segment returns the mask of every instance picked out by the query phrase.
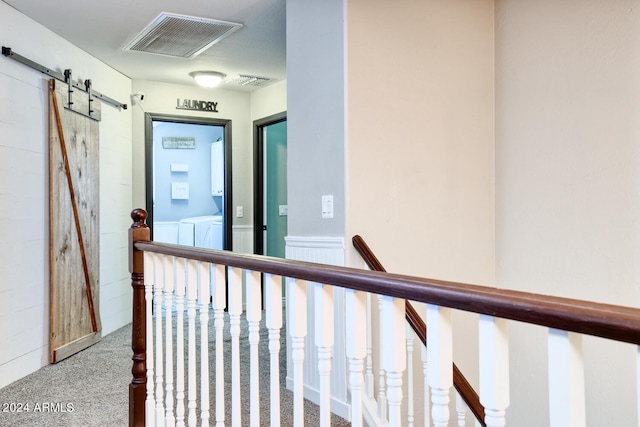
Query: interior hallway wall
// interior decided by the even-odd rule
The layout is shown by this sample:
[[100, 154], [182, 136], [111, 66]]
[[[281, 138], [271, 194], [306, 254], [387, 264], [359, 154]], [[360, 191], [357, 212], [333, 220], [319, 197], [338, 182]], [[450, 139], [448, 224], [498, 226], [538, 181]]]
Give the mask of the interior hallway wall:
[[[366, 240], [389, 272], [492, 286], [494, 281], [493, 94], [493, 1], [457, 0], [452, 2], [403, 0], [398, 2], [371, 2], [363, 0], [347, 0], [347, 124], [346, 159], [347, 239], [358, 233]], [[454, 360], [473, 385], [477, 388], [477, 316], [456, 311], [454, 318]], [[362, 259], [352, 250], [348, 250], [349, 266], [362, 267]], [[423, 372], [416, 342], [414, 372]], [[416, 409], [417, 424], [421, 423], [422, 413]], [[392, 31], [379, 31], [396, 22]], [[424, 305], [417, 305], [417, 309], [424, 316]]]
[[[0, 324], [0, 388], [48, 364], [49, 350], [49, 238], [48, 156], [49, 134], [48, 77], [9, 58], [0, 57], [0, 155]], [[102, 120], [100, 124], [100, 310], [104, 335], [131, 321], [130, 277], [128, 270], [128, 249], [127, 230], [131, 223], [131, 110], [119, 111], [106, 103], [102, 109]], [[123, 103], [129, 103], [132, 81], [0, 1], [0, 37], [3, 45], [32, 60], [60, 72], [67, 68], [72, 68], [74, 78], [91, 79], [96, 90]]]
[[[637, 1], [568, 0], [560, 2], [501, 0], [496, 2], [496, 282], [499, 287], [633, 306], [640, 306], [640, 120], [640, 16]], [[588, 425], [636, 425], [634, 347], [598, 339], [584, 339], [585, 353]], [[511, 328], [511, 407], [508, 413], [508, 424], [526, 427], [548, 425], [546, 335], [542, 329], [515, 324]]]

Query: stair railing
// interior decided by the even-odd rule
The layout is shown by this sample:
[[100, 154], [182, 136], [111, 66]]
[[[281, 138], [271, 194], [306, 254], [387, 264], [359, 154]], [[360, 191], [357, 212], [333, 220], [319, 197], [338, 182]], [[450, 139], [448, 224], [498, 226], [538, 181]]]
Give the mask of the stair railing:
[[[455, 364], [456, 363], [452, 363], [453, 375], [453, 383], [456, 390], [476, 419], [482, 426], [486, 426], [484, 421], [485, 413], [483, 405], [480, 402], [478, 395], [466, 378]], [[365, 262], [371, 271], [387, 272], [385, 268], [362, 237], [357, 235], [352, 238], [353, 246]], [[419, 338], [425, 347], [427, 343], [427, 336], [426, 325], [409, 300], [405, 300], [406, 320], [414, 332]]]
[[[381, 348], [385, 350], [382, 364], [387, 376], [388, 426], [401, 426], [402, 380], [406, 365], [405, 299], [426, 304], [428, 384], [432, 395], [430, 415], [435, 427], [449, 425], [449, 395], [452, 384], [452, 309], [479, 314], [479, 364], [480, 400], [484, 406], [486, 427], [504, 427], [509, 400], [509, 382], [508, 321], [517, 321], [548, 328], [549, 402], [571, 402], [571, 404], [550, 405], [549, 425], [569, 425], [565, 420], [585, 418], [584, 383], [576, 382], [583, 368], [580, 342], [583, 334], [631, 344], [635, 352], [640, 344], [640, 309], [573, 299], [374, 271], [152, 242], [145, 222], [146, 212], [134, 209], [131, 216], [134, 221], [129, 231], [130, 243], [129, 249], [133, 296], [132, 347], [132, 380], [130, 384], [130, 426], [143, 426], [154, 417], [157, 425], [168, 425], [163, 418], [176, 418], [176, 425], [182, 425], [186, 416], [190, 425], [209, 424], [211, 415], [221, 410], [217, 385], [225, 377], [218, 371], [214, 406], [209, 409], [207, 396], [199, 395], [191, 368], [197, 364], [195, 340], [198, 316], [202, 335], [206, 336], [204, 326], [209, 324], [206, 314], [212, 295], [214, 320], [225, 306], [225, 273], [228, 280], [228, 310], [231, 328], [231, 378], [239, 377], [237, 320], [242, 312], [243, 292], [247, 295], [246, 319], [249, 323], [250, 345], [254, 348], [259, 335], [251, 331], [261, 318], [260, 272], [266, 275], [267, 284], [265, 322], [276, 343], [282, 320], [282, 278], [286, 278], [287, 333], [291, 344], [293, 371], [293, 426], [304, 426], [303, 370], [305, 339], [307, 332], [307, 292], [313, 292], [317, 318], [315, 340], [318, 353], [318, 371], [321, 377], [319, 412], [320, 427], [329, 427], [331, 412], [329, 383], [334, 324], [333, 288], [342, 287], [345, 293], [345, 331], [349, 337], [346, 350], [350, 368], [349, 385], [352, 396], [362, 396], [367, 333], [366, 308], [367, 294], [381, 295]], [[187, 347], [176, 351], [177, 357], [187, 353], [186, 360], [175, 359], [178, 367], [189, 366], [188, 372], [178, 372], [171, 383], [151, 376], [154, 341], [149, 334], [162, 309], [153, 310], [155, 291], [170, 297], [163, 301], [179, 306], [178, 321], [186, 315]], [[240, 426], [242, 392], [232, 384], [231, 424]], [[255, 397], [256, 381], [250, 381], [250, 418], [252, 427], [259, 427], [261, 421], [253, 412], [259, 410], [261, 399]], [[352, 425], [362, 427], [362, 403], [364, 399], [352, 398]], [[209, 365], [206, 340], [201, 346], [203, 368]], [[207, 375], [202, 375], [200, 388], [208, 390]], [[225, 424], [223, 412], [215, 421], [220, 426]], [[174, 327], [168, 324], [164, 330], [168, 332]], [[156, 367], [164, 365], [156, 358]], [[154, 348], [160, 351], [161, 341]], [[270, 372], [276, 380], [278, 373]]]

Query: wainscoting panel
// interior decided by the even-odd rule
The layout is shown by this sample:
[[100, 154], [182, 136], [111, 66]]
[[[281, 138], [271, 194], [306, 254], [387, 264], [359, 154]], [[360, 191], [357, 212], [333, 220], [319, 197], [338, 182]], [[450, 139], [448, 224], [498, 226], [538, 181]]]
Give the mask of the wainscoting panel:
[[234, 225], [232, 228], [232, 236], [233, 252], [249, 254], [253, 254], [253, 226], [249, 225]]
[[[348, 385], [346, 350], [344, 324], [345, 324], [344, 289], [336, 288], [334, 292], [334, 303], [335, 341], [333, 351], [331, 378], [331, 405], [332, 411], [346, 419], [350, 419], [350, 406], [347, 395]], [[345, 246], [343, 237], [309, 237], [287, 236], [285, 240], [286, 246], [286, 258], [296, 260], [340, 266], [345, 266]], [[314, 299], [313, 284], [308, 284], [307, 296], [308, 300], [308, 310], [307, 321], [308, 329], [305, 344], [304, 376], [305, 390], [305, 397], [314, 403], [319, 403], [319, 386], [317, 349], [315, 345], [314, 322]], [[290, 343], [287, 337], [287, 365], [289, 369], [292, 365]], [[293, 383], [293, 371], [287, 370], [287, 387], [291, 390]]]

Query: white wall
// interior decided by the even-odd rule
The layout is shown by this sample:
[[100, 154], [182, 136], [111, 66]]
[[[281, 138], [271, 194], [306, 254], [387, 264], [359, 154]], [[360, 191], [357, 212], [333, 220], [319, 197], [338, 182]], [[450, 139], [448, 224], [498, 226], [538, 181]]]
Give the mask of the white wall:
[[[555, 2], [496, 1], [496, 285], [502, 287], [638, 307], [640, 300], [640, 120], [640, 18], [637, 1], [578, 0]], [[636, 421], [634, 352], [632, 346], [614, 345], [602, 340], [586, 339], [587, 425], [634, 425]], [[514, 324], [511, 328], [512, 403], [508, 418], [510, 425], [527, 426], [547, 425], [546, 378], [546, 333]]]
[[[8, 58], [0, 56], [0, 189], [0, 322], [0, 388], [48, 364], [49, 346], [48, 146], [49, 142], [48, 81], [44, 75]], [[131, 223], [131, 110], [120, 111], [108, 105], [103, 105], [100, 130], [100, 310], [104, 335], [129, 322], [131, 317], [130, 278], [128, 271], [127, 230]], [[60, 72], [67, 68], [72, 68], [74, 78], [92, 79], [95, 90], [126, 104], [131, 88], [131, 81], [0, 1], [0, 36], [3, 46], [9, 46], [17, 53]]]
[[281, 81], [255, 91], [251, 93], [251, 112], [252, 122], [269, 116], [287, 111], [287, 81]]

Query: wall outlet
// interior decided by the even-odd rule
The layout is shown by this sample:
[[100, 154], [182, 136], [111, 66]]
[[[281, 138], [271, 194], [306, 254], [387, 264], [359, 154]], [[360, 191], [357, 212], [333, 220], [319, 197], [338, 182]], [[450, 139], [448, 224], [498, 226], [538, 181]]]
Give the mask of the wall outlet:
[[236, 209], [236, 217], [239, 218], [243, 218], [244, 216], [244, 211], [243, 206], [237, 206]]

